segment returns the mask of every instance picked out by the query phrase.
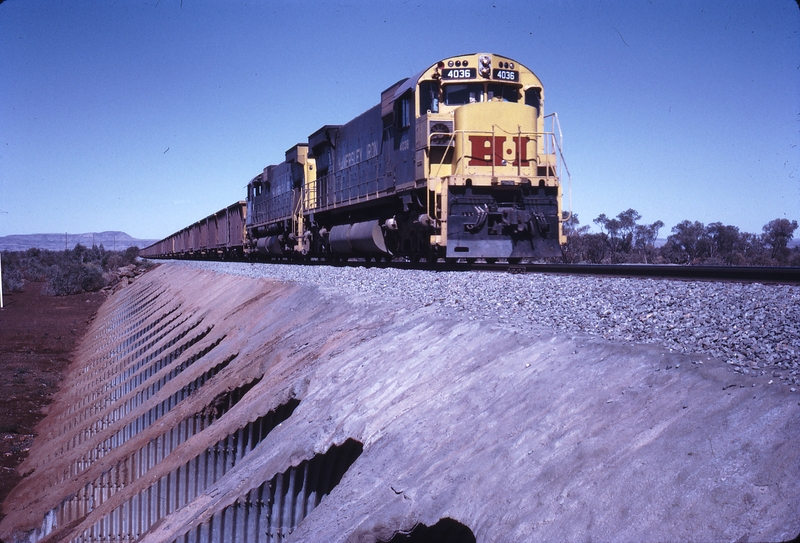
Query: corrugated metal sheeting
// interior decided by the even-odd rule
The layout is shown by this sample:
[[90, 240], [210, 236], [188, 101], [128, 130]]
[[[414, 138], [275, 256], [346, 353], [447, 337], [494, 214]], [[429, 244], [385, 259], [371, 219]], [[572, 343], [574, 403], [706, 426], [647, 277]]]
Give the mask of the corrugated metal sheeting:
[[[26, 541], [135, 541], [156, 523], [185, 506], [222, 479], [274, 429], [291, 415], [301, 401], [292, 397], [254, 418], [258, 411], [251, 411], [248, 423], [226, 417], [259, 383], [264, 375], [234, 370], [240, 354], [231, 348], [242, 338], [228, 339], [212, 315], [226, 311], [224, 295], [214, 311], [202, 313], [156, 283], [140, 282], [124, 291], [108, 306], [82, 347], [83, 357], [77, 361], [46, 423], [48, 442], [43, 456], [32, 455], [25, 467], [35, 473], [22, 487], [44, 485], [54, 506], [46, 511], [33, 531], [17, 530], [17, 536]], [[331, 490], [363, 450], [360, 442], [352, 439], [288, 468], [245, 493], [175, 541], [196, 542], [229, 541], [283, 541], [292, 530]], [[218, 377], [224, 371], [233, 377], [226, 382]], [[192, 403], [175, 416], [177, 406]], [[112, 460], [100, 466], [99, 461], [113, 454]], [[203, 432], [218, 425], [217, 432]], [[185, 446], [194, 439], [195, 447]]]

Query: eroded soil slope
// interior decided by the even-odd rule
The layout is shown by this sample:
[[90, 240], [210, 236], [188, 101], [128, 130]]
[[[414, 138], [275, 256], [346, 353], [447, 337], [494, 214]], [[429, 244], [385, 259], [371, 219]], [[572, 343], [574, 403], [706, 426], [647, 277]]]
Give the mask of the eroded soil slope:
[[0, 504], [22, 477], [16, 468], [27, 456], [35, 434], [35, 426], [44, 416], [73, 352], [105, 298], [105, 294], [91, 293], [61, 297], [46, 296], [40, 292], [45, 283], [28, 283], [24, 292], [4, 294], [4, 307], [0, 312]]

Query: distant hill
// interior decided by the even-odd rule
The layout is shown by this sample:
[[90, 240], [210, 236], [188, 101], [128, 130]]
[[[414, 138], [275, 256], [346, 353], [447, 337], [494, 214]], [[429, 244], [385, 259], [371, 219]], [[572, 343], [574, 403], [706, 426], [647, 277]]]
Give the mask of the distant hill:
[[11, 235], [0, 237], [0, 250], [17, 251], [23, 251], [31, 248], [35, 248], [59, 251], [67, 249], [73, 249], [78, 243], [90, 248], [94, 245], [103, 245], [104, 249], [121, 251], [134, 246], [141, 248], [146, 247], [159, 240], [136, 239], [123, 232], [117, 231], [108, 231], [97, 233], [67, 234], [43, 234]]

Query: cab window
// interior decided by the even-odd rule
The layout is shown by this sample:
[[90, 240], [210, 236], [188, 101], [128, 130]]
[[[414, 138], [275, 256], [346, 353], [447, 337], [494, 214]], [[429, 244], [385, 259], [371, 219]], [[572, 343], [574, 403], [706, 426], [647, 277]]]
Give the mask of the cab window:
[[395, 101], [394, 107], [395, 127], [400, 130], [408, 129], [411, 125], [411, 116], [412, 118], [411, 105], [412, 95], [410, 92], [405, 94], [399, 99]]
[[540, 89], [536, 88], [529, 88], [525, 94], [525, 104], [532, 107], [536, 108], [538, 117], [541, 113], [541, 94]]
[[497, 99], [508, 102], [518, 102], [520, 97], [519, 89], [511, 85], [499, 84], [489, 84], [488, 87], [487, 99], [490, 101], [494, 99]]
[[437, 113], [439, 112], [439, 83], [432, 81], [425, 81], [420, 84], [420, 91], [419, 95], [420, 105], [420, 110], [421, 114], [425, 114], [426, 112]]
[[446, 105], [462, 105], [470, 103], [483, 101], [483, 88], [482, 84], [453, 84], [444, 86], [444, 100]]

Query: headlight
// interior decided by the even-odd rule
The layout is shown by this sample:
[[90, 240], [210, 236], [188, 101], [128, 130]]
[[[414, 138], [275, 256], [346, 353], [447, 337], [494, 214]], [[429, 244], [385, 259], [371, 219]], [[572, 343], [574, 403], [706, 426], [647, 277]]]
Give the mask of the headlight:
[[487, 55], [481, 55], [479, 58], [479, 72], [482, 77], [486, 77], [488, 78], [491, 72], [491, 58]]

